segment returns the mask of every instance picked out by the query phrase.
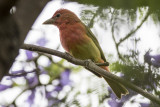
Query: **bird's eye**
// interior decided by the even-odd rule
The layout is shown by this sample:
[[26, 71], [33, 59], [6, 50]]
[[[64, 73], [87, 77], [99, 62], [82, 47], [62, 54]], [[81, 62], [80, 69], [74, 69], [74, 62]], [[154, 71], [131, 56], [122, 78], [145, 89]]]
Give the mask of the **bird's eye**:
[[60, 16], [59, 12], [56, 16], [56, 17], [60, 17]]

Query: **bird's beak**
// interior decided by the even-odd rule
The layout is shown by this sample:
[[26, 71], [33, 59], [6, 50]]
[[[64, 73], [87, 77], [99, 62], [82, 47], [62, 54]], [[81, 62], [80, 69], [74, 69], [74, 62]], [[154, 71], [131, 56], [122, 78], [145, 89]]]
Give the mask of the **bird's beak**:
[[45, 24], [54, 24], [55, 20], [54, 18], [51, 18], [49, 19], [42, 23]]

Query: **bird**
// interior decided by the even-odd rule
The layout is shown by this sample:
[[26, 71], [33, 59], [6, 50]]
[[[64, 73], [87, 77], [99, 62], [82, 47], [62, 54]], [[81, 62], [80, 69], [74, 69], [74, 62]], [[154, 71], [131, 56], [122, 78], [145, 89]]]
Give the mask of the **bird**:
[[[106, 62], [106, 59], [98, 41], [90, 29], [80, 20], [76, 14], [71, 11], [67, 9], [62, 8], [60, 9], [59, 9], [54, 13], [52, 17], [42, 23], [47, 25], [49, 25], [48, 24], [57, 26], [59, 30], [60, 34], [60, 40], [62, 45], [66, 52], [70, 54], [72, 56], [78, 59], [85, 60], [89, 59], [96, 63], [102, 63]], [[120, 83], [112, 79], [103, 77], [107, 82], [114, 92], [118, 99], [121, 99], [122, 95], [126, 95], [129, 93], [127, 89]], [[109, 68], [106, 66], [101, 66], [101, 68], [102, 68], [108, 72], [110, 72]], [[97, 74], [98, 77], [102, 77], [101, 75]]]

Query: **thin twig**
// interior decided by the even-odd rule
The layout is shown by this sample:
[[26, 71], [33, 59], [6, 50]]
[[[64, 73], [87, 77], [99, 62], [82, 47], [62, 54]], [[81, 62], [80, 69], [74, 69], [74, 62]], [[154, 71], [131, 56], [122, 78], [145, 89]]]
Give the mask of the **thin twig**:
[[76, 59], [73, 57], [67, 55], [67, 54], [54, 50], [38, 46], [27, 44], [25, 44], [20, 48], [32, 51], [44, 52], [45, 53], [57, 56], [65, 59], [70, 62], [74, 64], [83, 66], [88, 68], [92, 70], [90, 71], [93, 72], [93, 71], [97, 73], [98, 74], [99, 74], [105, 78], [108, 78], [120, 83], [129, 88], [140, 94], [154, 102], [160, 105], [160, 99], [159, 99], [151, 94], [149, 93], [148, 93], [135, 85], [130, 82], [127, 81], [115, 75], [110, 73], [111, 72], [105, 72], [107, 71], [99, 67], [92, 62], [87, 60], [82, 60]]
[[112, 13], [111, 20], [112, 21], [110, 21], [112, 25], [111, 24], [112, 28], [111, 27], [112, 37], [115, 44], [117, 44], [114, 34], [114, 28], [115, 22], [116, 21], [112, 22], [113, 21], [113, 17], [116, 10], [115, 9]]
[[[123, 60], [123, 59], [119, 51], [119, 46], [118, 43], [116, 42], [116, 39], [114, 34], [114, 26], [116, 22], [115, 22], [115, 20], [113, 20], [114, 13], [116, 12], [116, 9], [113, 10], [113, 12], [112, 12], [111, 21], [110, 21], [112, 25], [111, 26], [113, 27], [111, 28], [112, 37], [115, 44], [115, 47], [116, 47], [117, 53], [119, 58]], [[114, 22], [113, 22], [114, 21]]]
[[120, 40], [117, 45], [119, 46], [120, 44], [131, 36], [133, 35], [131, 34], [134, 34], [143, 24], [147, 19], [150, 14], [150, 11], [148, 9], [148, 13], [147, 11], [146, 15], [139, 25], [136, 27], [137, 28], [133, 30], [124, 37], [125, 38], [120, 39]]
[[92, 18], [87, 26], [90, 28], [92, 28], [94, 23], [94, 20], [98, 14], [103, 10], [101, 9], [103, 8], [99, 7], [94, 14]]
[[118, 56], [120, 59], [124, 60], [119, 51], [119, 45], [123, 42], [134, 34], [143, 24], [147, 19], [149, 17], [150, 13], [149, 9], [145, 16], [143, 20], [141, 22], [135, 29], [131, 30], [132, 31], [128, 33], [125, 37], [120, 39], [119, 42], [116, 42], [116, 40], [114, 34], [114, 29], [115, 21], [113, 22], [112, 23], [113, 19], [113, 14], [114, 14], [116, 10], [115, 9], [112, 13], [111, 21], [112, 25], [112, 28], [111, 29], [113, 41], [114, 41]]
[[8, 74], [8, 76], [18, 77], [21, 76], [26, 76], [27, 74], [35, 72], [35, 70], [27, 72], [26, 72], [14, 74]]

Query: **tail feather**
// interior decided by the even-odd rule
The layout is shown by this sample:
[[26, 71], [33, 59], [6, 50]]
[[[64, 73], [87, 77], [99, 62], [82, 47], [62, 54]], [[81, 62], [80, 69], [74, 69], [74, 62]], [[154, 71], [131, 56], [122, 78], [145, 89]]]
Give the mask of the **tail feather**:
[[[129, 94], [128, 90], [121, 84], [113, 80], [108, 78], [104, 78], [112, 89], [116, 96], [120, 99], [121, 99], [122, 95], [126, 95]], [[109, 67], [104, 67], [104, 65], [102, 68], [109, 72], [111, 71], [107, 68]]]
[[[117, 83], [119, 82], [112, 80], [114, 79], [106, 78], [103, 77], [112, 89], [116, 96], [120, 99], [121, 99], [122, 95], [126, 95], [130, 93], [128, 91], [121, 83]], [[110, 72], [109, 68], [106, 66], [102, 66], [100, 67], [106, 70], [106, 71]], [[101, 59], [97, 62], [102, 63], [103, 63], [105, 62]], [[102, 76], [98, 74], [97, 76], [102, 77]]]
[[121, 84], [116, 82], [113, 80], [106, 78], [104, 78], [112, 89], [116, 96], [120, 99], [121, 99], [122, 95], [127, 95], [129, 93], [127, 89]]

